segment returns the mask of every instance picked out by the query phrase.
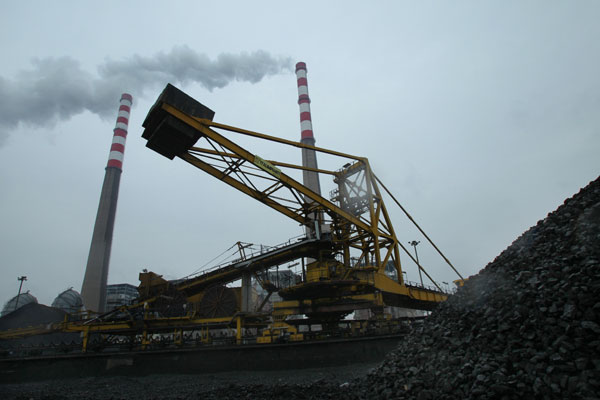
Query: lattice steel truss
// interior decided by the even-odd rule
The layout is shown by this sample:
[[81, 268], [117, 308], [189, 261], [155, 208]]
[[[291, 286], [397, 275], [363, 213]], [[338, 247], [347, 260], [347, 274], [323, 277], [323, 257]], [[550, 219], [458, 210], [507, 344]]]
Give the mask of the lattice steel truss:
[[[218, 123], [205, 119], [192, 117], [167, 104], [163, 104], [162, 109], [201, 133], [200, 139], [195, 145], [177, 156], [198, 168], [253, 198], [276, 210], [304, 226], [315, 228], [316, 235], [324, 236], [330, 235], [336, 251], [342, 256], [344, 266], [358, 268], [362, 266], [376, 267], [382, 274], [388, 261], [393, 262], [401, 280], [402, 278], [398, 242], [374, 174], [367, 158], [355, 156], [291, 141]], [[258, 155], [242, 147], [219, 132], [223, 131], [252, 137], [286, 146], [308, 148], [340, 158], [345, 165], [341, 170], [312, 169], [278, 160], [265, 160]], [[332, 199], [327, 199], [311, 190], [285, 173], [286, 169], [309, 170], [332, 177], [337, 186]], [[358, 250], [358, 257], [351, 256], [351, 249]]]

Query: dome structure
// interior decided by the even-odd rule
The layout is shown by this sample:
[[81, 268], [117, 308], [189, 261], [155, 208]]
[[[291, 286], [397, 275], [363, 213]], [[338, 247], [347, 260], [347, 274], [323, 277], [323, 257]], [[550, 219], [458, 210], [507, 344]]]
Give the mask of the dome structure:
[[70, 314], [74, 314], [82, 310], [83, 304], [81, 294], [71, 288], [69, 288], [58, 295], [54, 300], [51, 305], [52, 307], [60, 309]]
[[2, 309], [1, 316], [8, 314], [30, 303], [38, 303], [38, 299], [28, 292], [27, 292], [19, 294], [19, 295], [14, 297], [7, 302]]

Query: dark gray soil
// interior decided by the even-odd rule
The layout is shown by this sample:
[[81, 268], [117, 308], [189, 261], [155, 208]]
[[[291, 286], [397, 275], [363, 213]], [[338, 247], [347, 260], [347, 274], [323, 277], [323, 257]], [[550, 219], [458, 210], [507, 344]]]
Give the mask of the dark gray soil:
[[336, 369], [326, 368], [274, 371], [247, 371], [207, 374], [203, 375], [155, 375], [143, 377], [117, 377], [72, 379], [59, 381], [47, 381], [23, 384], [12, 384], [0, 385], [0, 399], [91, 399], [212, 399], [281, 398], [287, 396], [293, 398], [314, 398], [321, 395], [323, 388], [333, 393], [341, 385], [348, 386], [347, 382], [364, 376], [378, 365], [374, 364], [361, 364]]

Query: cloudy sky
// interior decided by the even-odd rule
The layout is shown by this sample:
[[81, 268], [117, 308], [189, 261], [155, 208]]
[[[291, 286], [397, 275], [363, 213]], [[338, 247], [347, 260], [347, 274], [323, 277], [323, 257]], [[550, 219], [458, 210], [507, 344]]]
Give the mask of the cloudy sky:
[[[296, 2], [144, 2], [20, 1], [0, 4], [0, 181], [0, 299], [3, 303], [16, 294], [20, 274], [29, 277], [24, 287], [48, 305], [61, 290], [81, 287], [120, 94], [128, 91], [134, 96], [112, 250], [109, 283], [137, 283], [137, 274], [145, 267], [171, 278], [182, 277], [205, 265], [237, 241], [274, 245], [302, 232], [293, 222], [179, 160], [170, 161], [145, 147], [141, 125], [149, 108], [167, 82], [171, 82], [216, 112], [216, 121], [297, 141], [300, 136], [296, 81], [292, 68], [297, 61], [306, 61], [316, 145], [368, 157], [375, 172], [460, 271], [467, 276], [479, 271], [523, 232], [600, 174], [600, 3], [593, 1], [506, 1], [488, 2], [314, 1]], [[400, 241], [421, 240], [419, 255], [424, 266], [441, 282], [456, 278], [388, 200]], [[299, 150], [274, 153], [283, 161], [300, 163]], [[410, 280], [418, 278], [406, 255], [402, 259]], [[248, 149], [273, 157], [257, 143]], [[323, 182], [325, 194], [332, 183]]]

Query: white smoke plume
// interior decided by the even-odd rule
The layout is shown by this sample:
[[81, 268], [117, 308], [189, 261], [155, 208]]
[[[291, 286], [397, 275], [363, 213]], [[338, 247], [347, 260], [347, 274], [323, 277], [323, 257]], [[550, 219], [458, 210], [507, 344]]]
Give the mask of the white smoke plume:
[[136, 55], [121, 61], [109, 60], [98, 66], [96, 76], [82, 69], [79, 62], [69, 57], [35, 59], [31, 69], [20, 71], [12, 80], [0, 76], [0, 146], [6, 140], [9, 131], [20, 125], [39, 127], [50, 126], [87, 110], [102, 117], [108, 117], [115, 113], [115, 105], [121, 93], [129, 92], [136, 98], [143, 97], [146, 90], [155, 87], [162, 87], [169, 82], [175, 84], [199, 83], [209, 91], [223, 87], [234, 81], [256, 83], [265, 77], [292, 70], [291, 58], [275, 57], [264, 51], [235, 54], [222, 53], [213, 59], [186, 46], [179, 46], [166, 53], [161, 52], [149, 57]]

